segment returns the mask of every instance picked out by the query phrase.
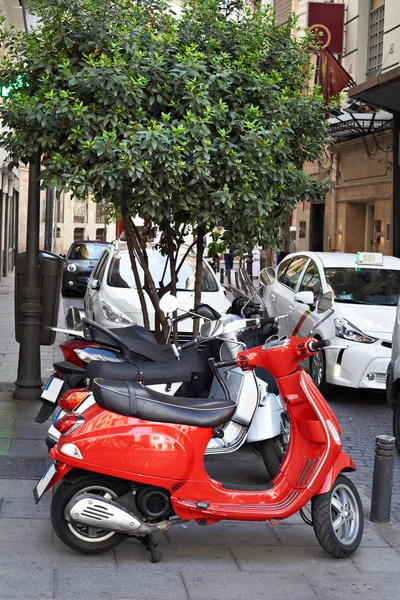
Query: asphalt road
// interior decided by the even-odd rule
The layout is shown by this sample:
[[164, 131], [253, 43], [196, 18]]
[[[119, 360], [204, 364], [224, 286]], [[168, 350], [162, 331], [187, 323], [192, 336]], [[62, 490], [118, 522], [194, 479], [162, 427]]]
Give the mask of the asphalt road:
[[[376, 436], [382, 434], [392, 435], [392, 412], [387, 406], [385, 393], [369, 392], [338, 387], [332, 396], [327, 399], [337, 418], [342, 430], [343, 447], [351, 456], [358, 470], [350, 476], [364, 492], [367, 496], [371, 497], [374, 462], [375, 440]], [[400, 523], [400, 456], [396, 454], [395, 459], [393, 484], [392, 513], [393, 520]], [[63, 298], [65, 314], [70, 306], [77, 306], [83, 309], [83, 296], [71, 297]]]

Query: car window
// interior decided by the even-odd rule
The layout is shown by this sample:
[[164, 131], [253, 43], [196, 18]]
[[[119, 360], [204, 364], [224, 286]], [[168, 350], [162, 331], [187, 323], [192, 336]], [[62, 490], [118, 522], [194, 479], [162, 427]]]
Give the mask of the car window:
[[94, 243], [90, 244], [86, 244], [83, 242], [74, 244], [70, 249], [67, 258], [71, 260], [86, 260], [90, 259], [93, 260], [97, 260], [100, 256], [104, 249], [105, 249], [106, 245], [102, 244], [96, 244]]
[[286, 271], [282, 280], [282, 283], [288, 287], [294, 290], [295, 289], [300, 276], [306, 263], [308, 259], [307, 257], [295, 257], [290, 264]]
[[300, 284], [299, 291], [312, 291], [316, 300], [320, 298], [322, 294], [321, 279], [319, 274], [318, 269], [314, 261], [310, 261], [310, 263], [307, 268], [303, 276], [302, 280]]
[[290, 258], [289, 260], [283, 261], [278, 265], [277, 272], [277, 278], [282, 284], [287, 269], [293, 260], [293, 258]]
[[101, 255], [92, 272], [92, 275], [93, 279], [99, 279], [99, 274], [100, 272], [104, 272], [104, 267], [108, 256], [108, 252], [105, 250]]
[[[136, 289], [129, 254], [124, 252], [114, 254], [108, 271], [107, 284], [112, 287], [122, 287]], [[177, 286], [177, 291], [194, 291], [195, 277], [195, 267], [196, 259], [195, 255], [189, 255], [185, 260], [183, 265], [179, 272]], [[148, 252], [150, 272], [158, 288], [164, 272], [166, 257], [157, 252]], [[201, 292], [217, 292], [219, 288], [214, 276], [204, 263], [201, 285]], [[170, 282], [169, 271], [167, 266], [164, 278], [164, 286]], [[142, 285], [143, 283], [143, 271], [139, 266], [139, 274]]]
[[346, 268], [325, 268], [325, 275], [328, 283], [335, 295], [335, 302], [396, 306], [400, 296], [400, 271], [385, 269], [375, 269], [364, 267], [350, 267]]

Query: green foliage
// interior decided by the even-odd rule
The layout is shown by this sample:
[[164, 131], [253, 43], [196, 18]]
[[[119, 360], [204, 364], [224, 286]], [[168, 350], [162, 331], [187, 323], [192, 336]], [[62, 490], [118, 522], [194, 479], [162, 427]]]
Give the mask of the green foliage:
[[8, 54], [0, 60], [0, 85], [9, 86], [21, 75], [25, 84], [7, 97], [0, 106], [0, 117], [8, 128], [2, 139], [13, 165], [33, 159], [38, 151], [43, 155], [43, 183], [59, 190], [67, 188], [80, 197], [90, 194], [97, 200], [105, 199], [118, 209], [125, 193], [130, 214], [144, 217], [165, 232], [173, 232], [175, 249], [191, 229], [201, 223], [210, 232], [215, 225], [225, 226], [224, 242], [239, 251], [257, 244], [268, 245], [278, 241], [279, 227], [284, 227], [297, 201], [321, 199], [326, 184], [310, 177], [302, 171], [303, 162], [317, 159], [328, 136], [321, 96], [309, 87], [309, 36], [294, 37], [295, 21], [277, 28], [273, 10], [265, 6], [254, 12], [240, 2], [225, 3], [218, 0], [188, 0], [178, 18], [163, 2], [120, 0], [32, 0], [31, 7], [39, 16], [42, 24], [32, 34], [1, 29], [0, 35]]
[[227, 249], [227, 245], [221, 241], [221, 235], [218, 231], [214, 231], [211, 233], [212, 241], [207, 245], [208, 251], [208, 257], [214, 260], [218, 260], [223, 252]]

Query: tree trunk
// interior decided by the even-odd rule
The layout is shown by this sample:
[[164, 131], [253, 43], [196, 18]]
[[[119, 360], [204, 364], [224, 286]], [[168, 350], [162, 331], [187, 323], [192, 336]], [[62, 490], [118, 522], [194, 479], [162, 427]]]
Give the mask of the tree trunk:
[[[196, 257], [196, 267], [195, 284], [195, 288], [194, 307], [197, 307], [201, 302], [201, 288], [202, 272], [203, 264], [204, 244], [203, 240], [206, 232], [206, 229], [204, 225], [198, 225], [197, 230]], [[193, 327], [193, 336], [196, 337], [199, 332], [199, 319], [195, 319]]]

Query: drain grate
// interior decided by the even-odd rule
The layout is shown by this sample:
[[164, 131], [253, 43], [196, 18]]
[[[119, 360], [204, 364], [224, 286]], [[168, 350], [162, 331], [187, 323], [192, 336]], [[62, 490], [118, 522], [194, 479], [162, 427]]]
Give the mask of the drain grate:
[[33, 458], [0, 456], [0, 478], [7, 479], [39, 479], [43, 474], [45, 470], [47, 462], [47, 458]]
[[0, 392], [14, 392], [15, 389], [15, 385], [13, 383], [5, 382], [0, 382]]

